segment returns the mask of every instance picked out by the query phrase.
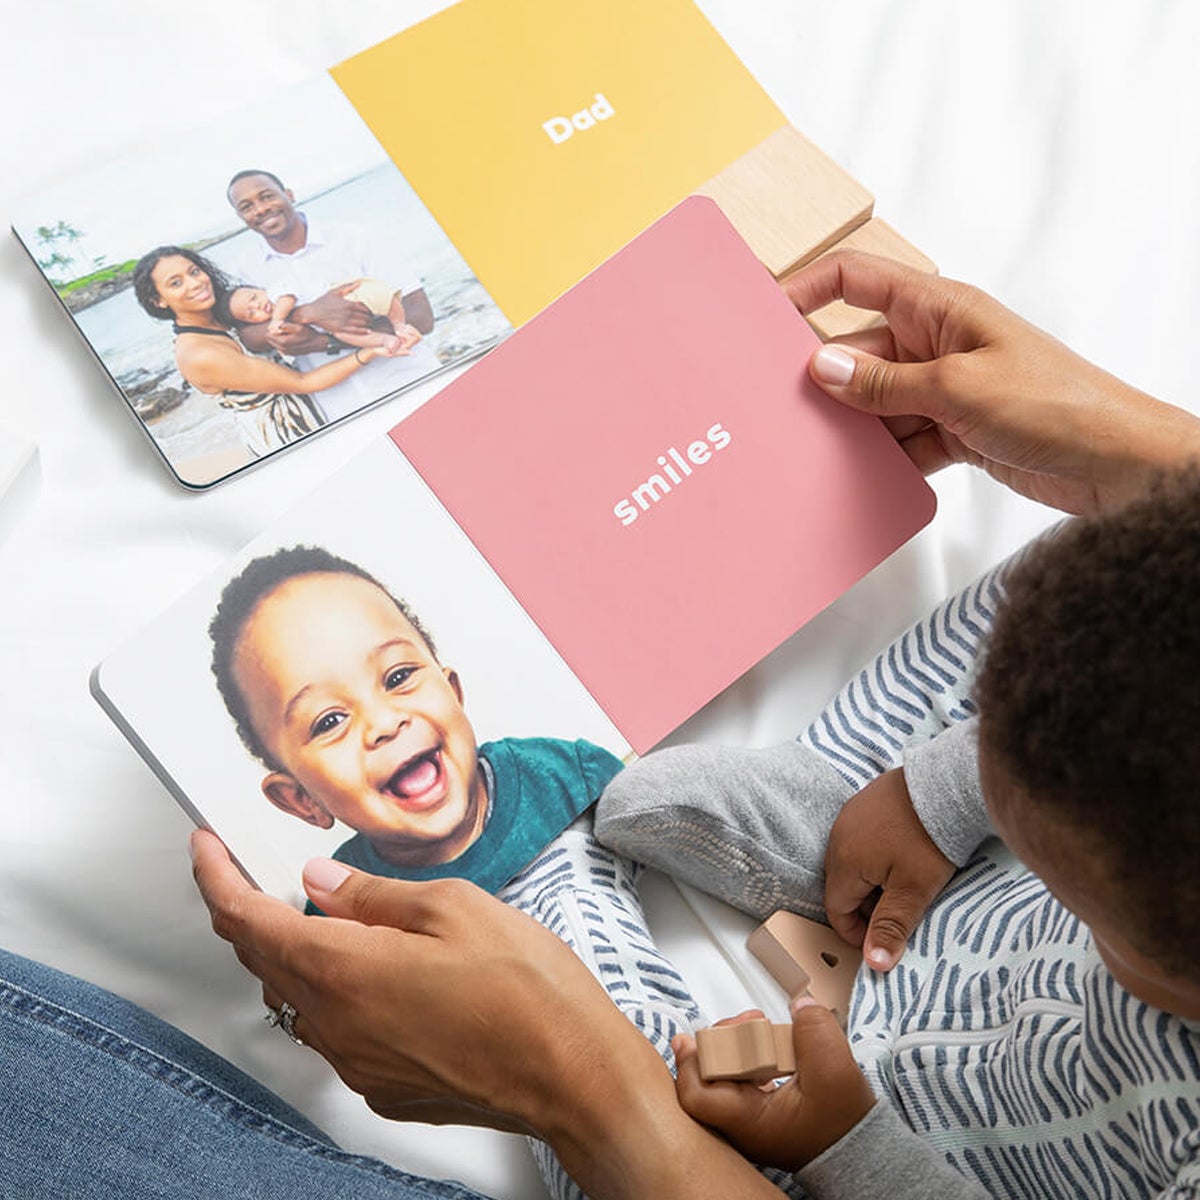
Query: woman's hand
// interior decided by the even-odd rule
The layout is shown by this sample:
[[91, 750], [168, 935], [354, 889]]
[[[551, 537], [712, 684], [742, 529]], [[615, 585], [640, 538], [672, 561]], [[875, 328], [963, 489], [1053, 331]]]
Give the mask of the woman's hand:
[[543, 927], [463, 880], [447, 880], [424, 884], [381, 879], [326, 860], [314, 860], [305, 873], [306, 890], [327, 918], [307, 917], [249, 886], [216, 836], [200, 831], [193, 835], [194, 873], [219, 935], [232, 943], [242, 963], [263, 981], [265, 999], [274, 1007], [285, 1000], [297, 1009], [296, 1034], [330, 1061], [343, 1080], [383, 1116], [424, 1121], [479, 1123], [543, 1135], [554, 1126], [564, 1079], [611, 1075], [607, 1045], [630, 1041], [639, 1064], [651, 1075], [669, 1078], [664, 1064], [619, 1011], [569, 948]]
[[1152, 474], [1200, 457], [1200, 420], [1130, 387], [1091, 364], [976, 289], [867, 255], [844, 252], [830, 255], [788, 277], [782, 286], [801, 312], [813, 312], [835, 299], [882, 313], [887, 323], [818, 350], [809, 366], [813, 378], [835, 399], [883, 418], [914, 463], [927, 475], [953, 462], [971, 462], [1021, 494], [1072, 513], [1104, 510], [1141, 492]]
[[[876, 1099], [851, 1054], [849, 1045], [834, 1016], [810, 997], [801, 997], [792, 1004], [793, 1038], [797, 1068], [795, 1074], [778, 1087], [726, 1081], [706, 1082], [700, 1078], [694, 1039], [682, 1034], [674, 1043], [678, 1067], [677, 1090], [681, 1106], [697, 1120], [721, 1132], [738, 1151], [753, 1161], [794, 1171], [806, 1165], [849, 1132], [872, 1108]], [[721, 1024], [735, 1023], [764, 1015], [754, 1009]]]
[[216, 836], [200, 830], [191, 837], [194, 873], [218, 934], [233, 944], [239, 960], [263, 982], [264, 1000], [274, 1008], [285, 1000], [298, 1011], [295, 1034], [325, 1057], [375, 1111], [395, 1119], [476, 1124], [535, 1134], [549, 1142], [572, 1177], [597, 1198], [646, 1194], [664, 1198], [774, 1194], [770, 1184], [679, 1110], [668, 1068], [566, 945], [539, 924], [463, 880], [410, 883], [370, 876], [324, 858], [305, 867], [305, 890], [327, 917], [307, 917], [248, 885]]

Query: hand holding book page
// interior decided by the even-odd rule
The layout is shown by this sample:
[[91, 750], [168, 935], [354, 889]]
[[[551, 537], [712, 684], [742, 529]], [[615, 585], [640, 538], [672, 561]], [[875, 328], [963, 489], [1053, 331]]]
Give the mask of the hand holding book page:
[[812, 358], [812, 376], [828, 394], [849, 406], [883, 418], [915, 465], [927, 475], [953, 462], [971, 462], [1025, 496], [1075, 514], [1105, 510], [1142, 492], [1151, 474], [1187, 461], [1200, 453], [1195, 422], [1187, 412], [1142, 393], [1086, 360], [977, 289], [872, 256], [838, 253], [789, 275], [783, 287], [801, 312], [812, 312], [837, 299], [882, 313], [888, 323], [824, 348]]
[[219, 933], [237, 946], [243, 962], [263, 980], [264, 1000], [276, 1006], [285, 998], [298, 1010], [295, 1034], [325, 1057], [349, 1087], [361, 1093], [374, 1110], [392, 1119], [480, 1125], [536, 1135], [556, 1157], [555, 1194], [578, 1195], [564, 1171], [591, 1196], [630, 1195], [780, 1197], [778, 1189], [728, 1145], [688, 1117], [676, 1102], [674, 1081], [657, 1052], [561, 939], [522, 913], [456, 879], [421, 885], [372, 879], [323, 859], [305, 876], [311, 900], [337, 920], [308, 920], [247, 884], [215, 837], [198, 831], [191, 840], [195, 875]]

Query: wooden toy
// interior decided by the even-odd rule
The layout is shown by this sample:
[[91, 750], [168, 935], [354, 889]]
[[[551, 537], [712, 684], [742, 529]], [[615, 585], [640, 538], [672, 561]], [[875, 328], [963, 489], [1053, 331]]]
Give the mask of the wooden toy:
[[791, 1025], [772, 1024], [763, 1017], [735, 1023], [698, 1030], [696, 1036], [699, 1072], [706, 1081], [731, 1080], [761, 1084], [777, 1077], [795, 1073], [795, 1060]]
[[773, 914], [750, 935], [746, 945], [791, 998], [806, 992], [832, 1012], [845, 1028], [849, 1001], [857, 972], [862, 960], [861, 951], [842, 941], [832, 929], [818, 922], [781, 910]]
[[[868, 191], [796, 129], [784, 125], [696, 190], [715, 200], [764, 265], [779, 279], [835, 249], [855, 249], [889, 258], [929, 273], [936, 273], [935, 264], [884, 221], [873, 216], [873, 198]], [[810, 323], [824, 340], [856, 332], [880, 322], [879, 314], [837, 301], [807, 316]]]
[[[886, 257], [926, 273], [935, 274], [937, 269], [933, 261], [907, 241], [882, 219], [874, 217], [855, 229], [834, 245], [823, 251], [818, 257], [843, 249], [851, 249]], [[867, 328], [882, 321], [880, 315], [875, 312], [850, 306], [839, 300], [807, 316], [808, 321], [822, 339], [827, 340]]]
[[696, 190], [714, 199], [758, 257], [777, 278], [807, 262], [840, 241], [871, 217], [874, 199], [866, 189], [796, 129], [784, 125]]
[[[855, 976], [862, 959], [860, 951], [842, 941], [830, 927], [782, 909], [771, 915], [748, 939], [747, 946], [792, 999], [805, 993], [832, 1012], [844, 1029]], [[760, 1018], [696, 1031], [699, 1070], [703, 1080], [730, 1080], [760, 1083], [795, 1072], [791, 1027]]]

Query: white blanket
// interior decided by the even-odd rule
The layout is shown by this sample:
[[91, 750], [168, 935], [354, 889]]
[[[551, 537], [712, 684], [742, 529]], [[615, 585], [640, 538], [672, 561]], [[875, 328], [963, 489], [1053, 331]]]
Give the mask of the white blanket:
[[[418, 1172], [455, 1176], [498, 1197], [542, 1194], [522, 1141], [488, 1132], [396, 1126], [373, 1117], [318, 1059], [265, 1027], [256, 985], [209, 930], [184, 854], [189, 823], [88, 695], [87, 672], [118, 643], [253, 536], [261, 526], [411, 408], [416, 396], [391, 403], [208, 495], [188, 495], [170, 481], [17, 242], [0, 243], [0, 321], [5, 381], [0, 427], [20, 430], [40, 448], [41, 482], [0, 506], [0, 818], [0, 937], [5, 945], [111, 987], [184, 1028], [283, 1094], [342, 1142]], [[977, 283], [1122, 377], [1163, 398], [1195, 408], [1194, 323], [1200, 312], [1200, 8], [1158, 0], [961, 3], [956, 0], [757, 0], [702, 0], [701, 6], [794, 122], [876, 194], [876, 210], [953, 276]], [[231, 0], [187, 7], [137, 0], [108, 4], [14, 0], [4, 7], [0, 192], [9, 203], [208, 118], [256, 104], [440, 7], [434, 0], [362, 0], [354, 6]], [[677, 737], [760, 744], [792, 735], [851, 669], [934, 600], [1043, 526], [1053, 515], [1008, 495], [982, 477], [958, 469], [936, 479], [941, 511], [933, 527], [690, 722]], [[661, 877], [647, 888], [654, 922], [712, 1015], [778, 999], [746, 963], [740, 944], [749, 923], [718, 904], [701, 903], [704, 924]], [[139, 178], [129, 177], [128, 204], [139, 205]], [[438, 98], [413, 96], [414, 116]]]

